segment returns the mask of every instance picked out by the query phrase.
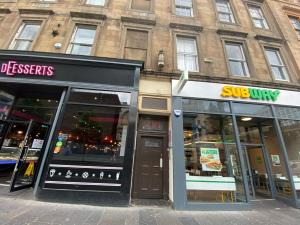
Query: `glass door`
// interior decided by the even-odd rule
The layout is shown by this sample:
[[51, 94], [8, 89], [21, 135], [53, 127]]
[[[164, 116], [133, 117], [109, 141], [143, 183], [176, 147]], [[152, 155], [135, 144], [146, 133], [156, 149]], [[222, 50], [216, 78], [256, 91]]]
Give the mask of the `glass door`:
[[267, 169], [266, 168], [266, 163], [267, 163], [263, 153], [264, 149], [264, 147], [262, 146], [250, 145], [243, 145], [244, 152], [246, 163], [247, 174], [248, 184], [249, 182], [250, 195], [252, 199], [257, 199], [257, 197], [271, 197], [272, 193], [270, 183], [270, 174], [269, 174]]
[[20, 154], [15, 167], [12, 178], [11, 183], [10, 190], [11, 192], [30, 187], [34, 184], [35, 174], [39, 165], [39, 159], [43, 152], [46, 138], [48, 131], [49, 125], [34, 121], [30, 120], [26, 133], [22, 142], [19, 147], [20, 149]]

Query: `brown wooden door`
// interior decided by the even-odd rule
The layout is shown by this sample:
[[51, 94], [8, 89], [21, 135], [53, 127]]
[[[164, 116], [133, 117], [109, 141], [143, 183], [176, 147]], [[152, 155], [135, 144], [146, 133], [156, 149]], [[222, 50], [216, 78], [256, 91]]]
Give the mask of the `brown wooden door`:
[[163, 198], [163, 167], [164, 167], [163, 163], [165, 143], [165, 137], [163, 136], [150, 135], [144, 134], [146, 135], [138, 134], [138, 142], [135, 163], [135, 172], [134, 189], [133, 198], [148, 198], [159, 199]]

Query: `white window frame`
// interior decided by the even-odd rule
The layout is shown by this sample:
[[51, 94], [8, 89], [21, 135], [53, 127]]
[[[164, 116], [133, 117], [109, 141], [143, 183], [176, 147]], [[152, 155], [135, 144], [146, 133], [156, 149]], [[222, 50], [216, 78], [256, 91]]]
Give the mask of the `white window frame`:
[[[275, 80], [282, 81], [289, 81], [289, 77], [287, 69], [282, 59], [282, 57], [280, 53], [279, 49], [266, 47], [264, 48], [267, 60], [271, 70], [272, 75]], [[267, 51], [270, 51], [275, 52], [277, 58], [280, 64], [273, 64], [271, 63], [267, 53]], [[274, 67], [279, 69], [281, 76], [281, 78], [285, 77], [283, 78], [285, 79], [280, 79], [276, 78], [274, 74], [272, 68]]]
[[[292, 16], [288, 16], [289, 19], [294, 29], [298, 36], [299, 39], [300, 37], [300, 23], [299, 18]], [[296, 27], [298, 26], [294, 23], [298, 23], [299, 27]]]
[[[188, 1], [186, 0], [174, 0], [175, 2], [175, 14], [178, 16], [190, 17], [194, 17], [193, 8], [193, 0], [188, 0], [192, 3], [190, 5], [186, 4], [184, 4], [184, 1]], [[178, 13], [177, 12], [177, 8], [184, 9], [187, 11], [188, 10], [190, 11], [190, 15], [186, 15]]]
[[[196, 38], [191, 37], [177, 36], [176, 37], [176, 55], [177, 65], [177, 69], [182, 71], [183, 68], [179, 68], [179, 56], [183, 56], [184, 60], [184, 64], [185, 66], [184, 70], [188, 70], [190, 72], [199, 72], [199, 63], [198, 54], [197, 43]], [[194, 54], [187, 52], [178, 52], [178, 41], [179, 39], [184, 40], [193, 40], [194, 44], [195, 53]], [[196, 70], [191, 70], [188, 68], [186, 68], [187, 62], [186, 64], [187, 60], [186, 57], [194, 57], [195, 62]]]
[[85, 4], [90, 5], [101, 6], [105, 6], [106, 2], [106, 0], [102, 0], [103, 2], [104, 3], [96, 4], [98, 3], [88, 2], [91, 0], [85, 0]]
[[[216, 8], [218, 14], [218, 18], [220, 22], [235, 23], [236, 23], [233, 12], [231, 7], [230, 0], [215, 0]], [[218, 4], [223, 4], [224, 2], [224, 6], [225, 4], [229, 12], [219, 11], [218, 8]], [[221, 19], [220, 16], [222, 14], [224, 14], [229, 16], [230, 21], [226, 21]]]
[[[231, 75], [241, 77], [250, 77], [250, 75], [249, 66], [245, 55], [244, 48], [243, 44], [241, 43], [226, 41], [225, 42], [225, 49], [228, 62], [228, 64], [230, 72]], [[241, 59], [235, 58], [230, 58], [228, 53], [227, 50], [227, 45], [236, 46], [238, 46], [242, 54], [242, 58]], [[234, 74], [232, 71], [231, 65], [230, 62], [237, 62], [241, 64], [244, 74], [245, 75]]]
[[[73, 54], [72, 51], [73, 47], [76, 45], [83, 46], [87, 46], [91, 47], [91, 51], [89, 55], [91, 55], [93, 51], [93, 45], [94, 45], [97, 33], [97, 26], [95, 25], [83, 25], [79, 24], [77, 25], [76, 25], [73, 31], [73, 33], [70, 41], [69, 44], [67, 51], [68, 54]], [[77, 33], [78, 29], [86, 29], [91, 28], [94, 27], [95, 29], [95, 33], [94, 37], [93, 42], [92, 44], [82, 43], [76, 42], [74, 41]], [[85, 55], [83, 54], [78, 54], [81, 55]]]
[[[261, 6], [256, 5], [248, 4], [248, 7], [249, 13], [252, 19], [252, 21], [255, 27], [258, 28], [263, 29], [267, 29], [268, 31], [269, 27], [268, 24], [262, 10]], [[251, 13], [251, 9], [254, 10], [258, 10], [258, 12], [257, 13], [261, 16], [257, 17], [252, 15]], [[256, 25], [255, 21], [259, 21], [259, 22], [261, 26], [261, 27], [256, 26]]]
[[[17, 42], [20, 41], [29, 41], [30, 43], [30, 47], [27, 49], [25, 50], [31, 50], [33, 46], [33, 42], [35, 41], [39, 34], [41, 27], [42, 22], [40, 21], [23, 21], [23, 22], [20, 26], [15, 35], [9, 47], [9, 49], [14, 50]], [[39, 25], [39, 29], [36, 34], [33, 38], [34, 39], [26, 39], [20, 38], [20, 36], [26, 27], [28, 25]]]

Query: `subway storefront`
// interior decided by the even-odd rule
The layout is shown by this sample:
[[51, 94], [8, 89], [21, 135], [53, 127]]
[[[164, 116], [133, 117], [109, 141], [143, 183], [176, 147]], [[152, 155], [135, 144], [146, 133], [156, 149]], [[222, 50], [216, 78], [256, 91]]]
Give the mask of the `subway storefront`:
[[136, 124], [138, 85], [142, 62], [137, 61], [43, 53], [4, 51], [0, 51], [0, 178], [0, 186], [10, 191], [17, 191], [21, 189], [32, 187], [36, 197], [41, 199], [75, 201], [101, 204], [102, 202], [106, 204], [127, 205], [129, 201]]
[[279, 89], [205, 82], [188, 81], [181, 91], [177, 91], [178, 81], [172, 80], [173, 100], [172, 135], [174, 174], [174, 207], [178, 209], [193, 210], [205, 209], [218, 210], [232, 210], [248, 208], [257, 200], [274, 199], [285, 202], [295, 207], [300, 207], [300, 113], [299, 92]]

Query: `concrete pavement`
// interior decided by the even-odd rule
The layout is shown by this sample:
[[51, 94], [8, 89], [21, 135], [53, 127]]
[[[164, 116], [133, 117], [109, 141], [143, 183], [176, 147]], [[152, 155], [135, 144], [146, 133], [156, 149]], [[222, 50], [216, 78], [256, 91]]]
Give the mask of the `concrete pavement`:
[[258, 201], [256, 206], [249, 211], [241, 211], [217, 212], [209, 211], [187, 212], [179, 212], [167, 207], [161, 207], [139, 206], [124, 208], [115, 208], [81, 205], [77, 205], [58, 203], [52, 203], [33, 200], [27, 191], [21, 191], [17, 193], [5, 194], [0, 192], [0, 225], [44, 225], [48, 224], [55, 225], [216, 225], [220, 224], [225, 225], [300, 225], [300, 210], [289, 207], [282, 203], [272, 200], [262, 201]]

